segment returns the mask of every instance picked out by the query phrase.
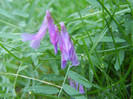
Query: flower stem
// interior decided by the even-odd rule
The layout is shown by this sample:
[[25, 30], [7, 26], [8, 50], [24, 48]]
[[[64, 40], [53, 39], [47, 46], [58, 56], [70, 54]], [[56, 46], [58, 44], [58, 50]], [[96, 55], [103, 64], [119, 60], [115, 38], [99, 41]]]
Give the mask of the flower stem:
[[68, 74], [68, 70], [69, 71], [71, 67], [71, 63], [70, 63], [65, 76], [64, 79], [63, 84], [62, 82], [62, 86], [59, 92], [58, 96], [59, 98], [62, 91], [64, 85]]

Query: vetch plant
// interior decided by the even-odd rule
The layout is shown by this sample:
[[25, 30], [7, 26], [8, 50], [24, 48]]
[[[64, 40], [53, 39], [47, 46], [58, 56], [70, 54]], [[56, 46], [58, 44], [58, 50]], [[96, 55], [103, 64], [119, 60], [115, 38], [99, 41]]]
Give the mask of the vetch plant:
[[[1, 0], [0, 5], [0, 30], [0, 55], [0, 98], [14, 99], [37, 98], [46, 98], [50, 99], [54, 98], [73, 99], [85, 99], [98, 98], [121, 99], [132, 99], [133, 93], [133, 50], [131, 42], [133, 43], [133, 10], [132, 6], [133, 4], [132, 0], [112, 0], [105, 0], [92, 0], [96, 2], [92, 2], [91, 0], [75, 0], [71, 2], [68, 0], [63, 0], [63, 2], [60, 0], [43, 0], [43, 2], [40, 0]], [[23, 47], [24, 43], [29, 43], [28, 47]], [[45, 11], [45, 9], [52, 9], [52, 14], [49, 10]], [[36, 32], [28, 32], [32, 30]], [[41, 42], [46, 45], [44, 47]], [[39, 21], [41, 23], [35, 23]], [[20, 32], [24, 30], [26, 32]], [[71, 36], [75, 36], [72, 39]], [[50, 44], [46, 44], [47, 41]], [[47, 31], [49, 33], [46, 35]], [[22, 36], [20, 39], [20, 35]]]
[[47, 20], [48, 28], [50, 36], [50, 40], [53, 45], [54, 45], [55, 49], [55, 54], [57, 54], [57, 49], [58, 49], [57, 45], [58, 41], [58, 35], [55, 29], [55, 25], [52, 17], [50, 12], [49, 11], [48, 9], [46, 12], [46, 16]]
[[35, 49], [36, 49], [40, 46], [40, 42], [41, 40], [45, 35], [47, 31], [47, 27], [48, 28], [50, 36], [51, 43], [54, 45], [55, 49], [55, 54], [57, 54], [57, 47], [58, 49], [57, 44], [58, 40], [58, 36], [55, 30], [55, 25], [50, 12], [49, 11], [48, 9], [46, 12], [46, 16], [44, 18], [43, 24], [42, 25], [38, 32], [35, 34], [25, 33], [21, 35], [22, 37], [22, 41], [31, 41], [30, 44], [31, 42], [30, 47], [31, 47]]
[[79, 63], [76, 52], [75, 53], [75, 49], [69, 35], [63, 22], [60, 23], [61, 27], [61, 34], [57, 33], [59, 34], [59, 45], [62, 57], [61, 60], [61, 67], [64, 68], [65, 68], [66, 64], [67, 64], [67, 60], [70, 60], [72, 62], [72, 66], [76, 66], [80, 64]]
[[59, 43], [59, 47], [61, 52], [61, 68], [65, 69], [68, 60], [70, 60], [72, 62], [72, 66], [76, 66], [79, 65], [79, 60], [78, 62], [77, 54], [76, 54], [74, 46], [67, 31], [65, 26], [63, 22], [60, 23], [61, 29], [61, 35], [58, 28], [54, 23], [53, 19], [50, 12], [48, 11], [50, 10], [46, 10], [46, 17], [45, 15], [43, 23], [42, 25], [38, 32], [39, 33], [33, 34], [25, 33], [21, 35], [22, 37], [22, 41], [31, 41], [30, 47], [35, 48], [33, 49], [37, 49], [40, 45], [40, 42], [41, 40], [45, 35], [47, 31], [47, 27], [48, 28], [50, 36], [50, 40], [51, 42], [54, 46], [54, 50], [56, 55], [57, 53], [58, 48], [57, 44]]
[[37, 49], [40, 45], [40, 42], [41, 40], [45, 35], [47, 31], [47, 26], [46, 15], [44, 18], [43, 24], [42, 24], [40, 29], [39, 30], [36, 34], [24, 33], [21, 35], [23, 43], [25, 41], [30, 41], [30, 47], [35, 48], [33, 49]]

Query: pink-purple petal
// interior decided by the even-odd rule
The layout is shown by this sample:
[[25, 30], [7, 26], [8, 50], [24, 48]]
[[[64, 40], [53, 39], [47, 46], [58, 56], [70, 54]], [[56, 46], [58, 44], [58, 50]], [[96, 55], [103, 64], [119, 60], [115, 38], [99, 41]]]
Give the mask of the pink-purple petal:
[[68, 61], [64, 59], [64, 55], [62, 53], [61, 62], [61, 67], [63, 70], [66, 66], [67, 62]]
[[34, 50], [35, 49], [39, 48], [40, 44], [40, 39], [36, 39], [38, 40], [32, 40], [30, 43], [30, 48], [31, 46]]
[[79, 91], [81, 94], [85, 93], [84, 88], [80, 83], [79, 85]]
[[84, 88], [82, 85], [75, 81], [73, 81], [69, 76], [68, 78], [70, 86], [74, 88], [80, 92], [81, 94], [85, 93]]
[[46, 30], [44, 29], [47, 28], [47, 21], [46, 16], [45, 16], [42, 24], [39, 30], [39, 33], [41, 33]]
[[75, 88], [74, 81], [69, 77], [68, 76], [70, 86], [74, 88]]
[[46, 12], [46, 16], [47, 20], [48, 28], [50, 36], [50, 40], [53, 45], [54, 45], [55, 49], [55, 55], [57, 51], [57, 49], [59, 47], [56, 46], [58, 42], [58, 35], [56, 31], [54, 22], [50, 12], [49, 11], [48, 9]]
[[42, 39], [45, 35], [47, 32], [47, 25], [46, 25], [40, 30], [39, 31], [33, 38], [33, 40]]
[[[60, 23], [61, 27], [61, 34], [63, 41], [64, 45], [63, 43], [64, 47], [63, 48], [65, 52], [65, 53], [69, 54], [70, 51], [72, 46], [69, 34], [67, 33], [66, 28], [63, 22]], [[67, 58], [70, 59], [70, 57]]]
[[75, 83], [75, 89], [78, 90], [78, 82], [74, 81]]
[[57, 44], [55, 44], [54, 47], [55, 54], [57, 54], [58, 48]]
[[25, 33], [21, 34], [21, 35], [23, 43], [25, 41], [29, 41], [33, 39], [33, 37], [37, 34], [26, 33]]
[[21, 35], [22, 39], [22, 41], [30, 41], [30, 47], [34, 48], [32, 49], [36, 49], [40, 46], [40, 42], [43, 37], [44, 37], [47, 31], [47, 23], [46, 18], [45, 16], [42, 24], [39, 30], [36, 34], [25, 33]]
[[59, 35], [59, 45], [62, 55], [63, 53], [63, 57], [66, 61], [70, 60], [72, 62], [72, 66], [76, 66], [80, 64], [79, 63], [77, 55], [75, 51], [75, 49], [69, 35], [67, 31], [66, 32], [66, 28], [63, 22], [60, 23], [61, 27], [61, 35]]
[[78, 66], [79, 64], [78, 58], [76, 53], [74, 47], [72, 47], [71, 52], [71, 58], [70, 59], [73, 65], [74, 66]]

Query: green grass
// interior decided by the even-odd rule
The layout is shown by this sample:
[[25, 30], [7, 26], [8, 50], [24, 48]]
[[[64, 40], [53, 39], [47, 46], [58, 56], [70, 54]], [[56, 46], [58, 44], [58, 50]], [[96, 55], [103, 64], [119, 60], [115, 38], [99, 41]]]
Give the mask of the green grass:
[[[0, 98], [9, 99], [11, 98], [16, 99], [57, 99], [70, 99], [68, 98], [89, 99], [93, 98], [96, 99], [132, 99], [133, 97], [133, 54], [133, 0], [1, 0], [0, 3]], [[36, 50], [29, 47], [29, 42], [22, 42], [21, 33], [36, 33], [41, 25], [47, 9], [51, 12], [54, 19], [55, 24], [59, 26], [59, 24], [61, 21], [65, 23], [68, 32], [74, 44], [75, 49], [80, 63], [79, 66], [70, 68], [70, 62], [67, 63], [67, 67], [65, 69], [61, 69], [61, 54], [59, 50], [56, 56], [54, 53], [54, 48], [50, 41], [48, 32], [42, 41], [40, 47]], [[85, 94], [81, 94], [76, 90], [70, 86], [68, 81], [67, 76], [71, 77], [75, 81], [83, 85], [85, 90]]]

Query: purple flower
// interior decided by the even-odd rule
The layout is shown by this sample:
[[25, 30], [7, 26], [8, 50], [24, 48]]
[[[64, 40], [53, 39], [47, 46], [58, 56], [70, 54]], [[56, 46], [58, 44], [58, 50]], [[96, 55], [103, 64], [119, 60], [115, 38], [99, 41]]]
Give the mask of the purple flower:
[[53, 45], [54, 45], [55, 49], [55, 54], [57, 54], [58, 46], [57, 48], [58, 39], [58, 35], [56, 31], [54, 22], [50, 12], [49, 11], [48, 9], [46, 12], [46, 16], [47, 20], [48, 28], [50, 36], [50, 40]]
[[25, 33], [21, 35], [22, 37], [22, 41], [30, 41], [30, 47], [35, 48], [33, 49], [37, 49], [40, 45], [40, 42], [41, 40], [45, 35], [47, 31], [47, 27], [48, 28], [50, 36], [50, 40], [51, 42], [54, 46], [54, 50], [56, 55], [57, 53], [58, 48], [57, 44], [58, 42], [61, 53], [62, 58], [61, 59], [61, 68], [65, 68], [66, 65], [68, 60], [72, 62], [72, 66], [76, 66], [80, 64], [79, 63], [76, 52], [75, 51], [74, 45], [73, 44], [68, 33], [67, 32], [66, 28], [63, 22], [60, 23], [61, 27], [61, 35], [58, 28], [54, 23], [53, 19], [50, 12], [49, 11], [48, 9], [46, 12], [46, 16], [44, 18], [43, 25], [42, 23], [41, 27], [38, 32], [34, 34], [26, 33]]
[[70, 86], [76, 89], [77, 91], [78, 89], [81, 94], [85, 93], [84, 88], [81, 84], [78, 84], [78, 82], [74, 81], [69, 77], [68, 76]]
[[21, 35], [22, 37], [22, 41], [31, 41], [30, 44], [31, 42], [30, 47], [31, 47], [35, 49], [36, 49], [40, 46], [40, 42], [41, 40], [45, 35], [47, 31], [47, 27], [48, 28], [50, 36], [50, 40], [52, 44], [53, 44], [55, 49], [53, 50], [55, 50], [55, 54], [57, 54], [58, 46], [57, 48], [58, 39], [58, 35], [55, 29], [55, 25], [52, 17], [50, 12], [49, 11], [48, 9], [46, 12], [46, 16], [45, 17], [42, 25], [38, 32], [38, 33], [35, 34], [25, 33]]
[[35, 48], [33, 49], [37, 49], [40, 45], [40, 42], [41, 40], [45, 35], [47, 31], [47, 26], [46, 22], [47, 24], [46, 17], [44, 17], [44, 19], [43, 24], [42, 24], [40, 29], [39, 30], [36, 34], [24, 33], [21, 35], [22, 39], [22, 41], [30, 41], [30, 47]]
[[61, 33], [62, 34], [58, 33], [59, 41], [59, 46], [62, 54], [60, 55], [62, 55], [61, 62], [61, 67], [64, 69], [66, 65], [68, 60], [70, 60], [72, 62], [72, 66], [76, 66], [79, 65], [79, 64], [76, 52], [75, 53], [75, 49], [69, 35], [66, 30], [66, 28], [63, 22], [60, 23], [61, 27]]
[[85, 93], [84, 88], [80, 83], [79, 85], [79, 91], [81, 94]]

